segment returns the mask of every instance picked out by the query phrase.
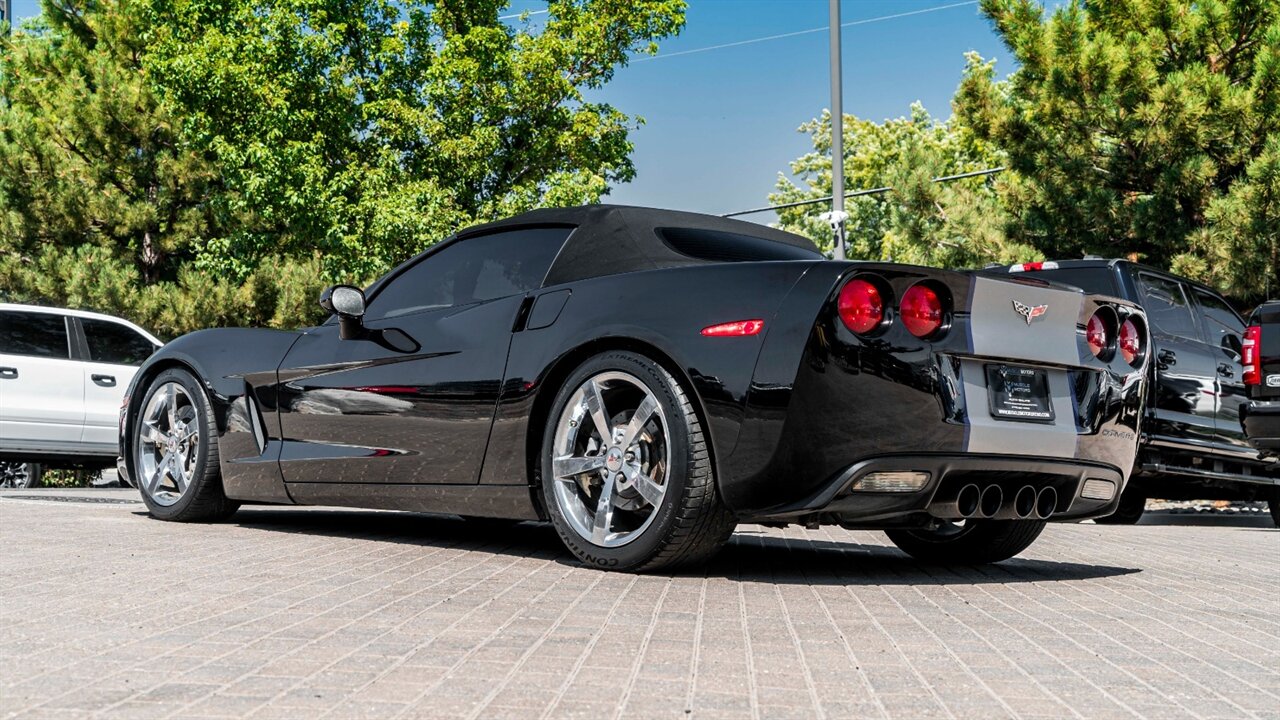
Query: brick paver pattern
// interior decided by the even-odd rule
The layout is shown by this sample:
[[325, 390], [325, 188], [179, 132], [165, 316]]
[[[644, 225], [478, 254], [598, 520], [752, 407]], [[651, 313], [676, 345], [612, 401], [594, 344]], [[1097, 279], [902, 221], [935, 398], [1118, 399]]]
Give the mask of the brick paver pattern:
[[1280, 534], [1265, 522], [1216, 524], [1050, 525], [1038, 543], [1016, 560], [976, 569], [920, 565], [895, 550], [880, 533], [742, 527], [714, 563], [674, 575], [635, 576], [590, 570], [573, 561], [547, 525], [474, 525], [453, 518], [373, 511], [249, 507], [222, 525], [181, 525], [151, 520], [139, 504], [90, 504], [0, 499], [0, 717], [503, 718], [877, 718], [1113, 717], [1280, 718]]

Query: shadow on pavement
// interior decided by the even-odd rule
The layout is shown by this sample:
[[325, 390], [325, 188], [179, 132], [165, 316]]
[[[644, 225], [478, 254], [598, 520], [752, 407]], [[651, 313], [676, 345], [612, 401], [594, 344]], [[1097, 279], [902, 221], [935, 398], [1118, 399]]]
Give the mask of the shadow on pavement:
[[1233, 528], [1252, 528], [1275, 529], [1275, 525], [1268, 513], [1248, 513], [1194, 512], [1146, 512], [1138, 522], [1139, 526], [1195, 526]]
[[[811, 540], [759, 535], [753, 526], [744, 526], [718, 555], [705, 565], [674, 572], [675, 577], [721, 577], [749, 582], [826, 585], [997, 584], [1093, 579], [1137, 573], [1140, 569], [1034, 559], [1017, 558], [994, 565], [968, 567], [925, 565], [891, 547], [816, 539]], [[550, 524], [493, 520], [467, 521], [451, 516], [376, 511], [250, 507], [241, 509], [227, 524], [268, 531], [361, 539], [555, 560], [568, 565], [583, 566], [565, 549]]]

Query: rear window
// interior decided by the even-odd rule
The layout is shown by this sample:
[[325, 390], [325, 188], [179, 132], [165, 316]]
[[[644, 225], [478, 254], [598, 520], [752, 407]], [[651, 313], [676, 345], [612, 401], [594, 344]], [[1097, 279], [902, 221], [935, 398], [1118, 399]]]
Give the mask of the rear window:
[[0, 311], [0, 353], [39, 357], [66, 359], [70, 357], [65, 317], [59, 314], [12, 311]]
[[753, 236], [719, 231], [669, 227], [656, 229], [659, 235], [667, 246], [676, 252], [692, 258], [714, 262], [741, 262], [764, 261], [807, 260], [823, 259], [822, 254], [813, 251]]
[[129, 327], [118, 323], [89, 318], [83, 318], [81, 322], [87, 343], [91, 361], [104, 363], [139, 366], [156, 350], [155, 346], [146, 338]]
[[1088, 293], [1116, 296], [1117, 292], [1113, 273], [1110, 268], [1103, 267], [1095, 268], [1072, 268], [1026, 272], [1025, 276], [1038, 278], [1070, 285], [1080, 288]]

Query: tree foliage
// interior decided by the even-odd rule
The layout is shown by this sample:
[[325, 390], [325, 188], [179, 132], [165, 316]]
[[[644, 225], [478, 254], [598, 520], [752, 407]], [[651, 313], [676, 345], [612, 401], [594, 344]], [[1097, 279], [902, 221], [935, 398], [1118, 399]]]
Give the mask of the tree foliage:
[[961, 119], [981, 138], [1006, 151], [1013, 172], [1003, 194], [1011, 214], [1010, 235], [1056, 256], [1077, 256], [1085, 252], [1137, 258], [1205, 278], [1238, 297], [1258, 298], [1265, 287], [1276, 288], [1277, 207], [1280, 130], [1280, 5], [1271, 0], [1114, 0], [1103, 3], [1072, 1], [1049, 13], [1032, 0], [983, 0], [982, 7], [1020, 66], [1006, 82], [997, 82], [989, 65], [971, 64], [958, 92], [955, 106]]
[[[289, 279], [309, 288], [330, 279], [367, 280], [464, 225], [540, 206], [597, 202], [612, 184], [633, 178], [629, 134], [640, 120], [606, 104], [590, 102], [585, 93], [604, 85], [632, 53], [649, 51], [683, 25], [684, 0], [550, 0], [544, 16], [503, 22], [504, 0], [45, 0], [43, 19], [0, 44], [0, 253], [0, 278], [8, 298], [84, 305], [120, 312], [173, 333], [214, 323], [296, 324], [314, 318], [314, 303], [294, 304], [295, 291], [273, 292], [271, 278]], [[109, 288], [132, 288], [118, 297]]]
[[[1001, 166], [1004, 156], [956, 121], [940, 122], [930, 117], [922, 106], [914, 104], [908, 117], [877, 123], [846, 115], [843, 126], [845, 191], [891, 187], [893, 192], [846, 199], [848, 258], [886, 260], [952, 267], [972, 266], [992, 262], [1014, 262], [1037, 258], [1035, 249], [1006, 240], [1003, 231], [1004, 208], [994, 181], [980, 178], [934, 184], [933, 178]], [[800, 127], [800, 131], [811, 134], [814, 150], [790, 164], [799, 185], [780, 173], [771, 202], [777, 204], [827, 197], [832, 194], [831, 117], [826, 113]], [[827, 203], [778, 210], [781, 228], [807, 235], [829, 252], [833, 243], [832, 230], [820, 215], [831, 208]]]

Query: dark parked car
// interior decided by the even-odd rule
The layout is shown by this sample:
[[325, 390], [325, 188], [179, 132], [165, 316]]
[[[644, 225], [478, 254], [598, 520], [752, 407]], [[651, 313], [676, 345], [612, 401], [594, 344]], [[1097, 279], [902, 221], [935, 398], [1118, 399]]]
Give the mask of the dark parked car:
[[1073, 521], [1112, 513], [1134, 460], [1147, 359], [1145, 317], [1133, 303], [1021, 278], [994, 278], [906, 265], [829, 261], [805, 238], [749, 223], [686, 213], [611, 206], [537, 211], [464, 231], [410, 260], [367, 289], [333, 286], [320, 299], [333, 316], [324, 325], [296, 332], [227, 328], [192, 333], [169, 344], [140, 369], [121, 414], [122, 473], [135, 479], [152, 516], [187, 522], [227, 517], [243, 502], [342, 505], [550, 521], [568, 548], [586, 563], [613, 569], [650, 569], [700, 561], [722, 546], [738, 522], [880, 528], [912, 556], [943, 562], [998, 562], [1027, 548], [1049, 521]]
[[1240, 366], [1246, 323], [1220, 294], [1197, 282], [1123, 259], [1084, 259], [1016, 265], [994, 271], [1016, 277], [1035, 277], [1076, 286], [1088, 292], [1120, 297], [1143, 306], [1151, 322], [1152, 359], [1150, 388], [1137, 467], [1117, 513], [1101, 522], [1130, 523], [1139, 520], [1147, 498], [1182, 499], [1271, 500], [1280, 479], [1280, 465], [1249, 445], [1241, 421], [1247, 399], [1245, 379]]
[[[1270, 301], [1257, 307], [1253, 313], [1245, 332], [1241, 362], [1244, 382], [1248, 393], [1248, 402], [1242, 409], [1242, 421], [1249, 443], [1270, 459], [1280, 458], [1280, 301]], [[1270, 513], [1276, 525], [1280, 528], [1280, 486], [1276, 486], [1268, 499]]]

